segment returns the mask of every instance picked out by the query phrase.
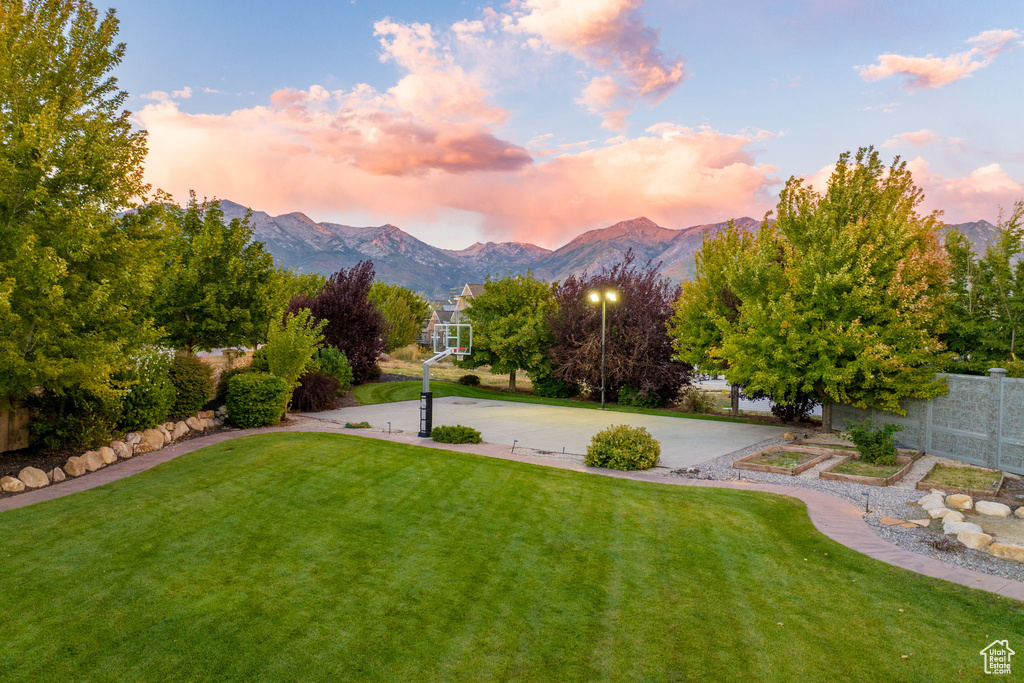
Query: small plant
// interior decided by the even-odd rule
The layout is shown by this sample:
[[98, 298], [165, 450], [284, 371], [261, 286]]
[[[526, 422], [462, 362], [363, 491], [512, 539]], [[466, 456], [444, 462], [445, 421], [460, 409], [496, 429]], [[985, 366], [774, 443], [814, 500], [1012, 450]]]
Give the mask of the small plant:
[[686, 413], [705, 414], [710, 413], [715, 409], [715, 404], [713, 395], [698, 388], [692, 387], [685, 387], [680, 394], [679, 405]]
[[610, 427], [596, 434], [588, 447], [585, 462], [589, 466], [623, 470], [638, 470], [649, 469], [657, 465], [660, 458], [660, 445], [645, 428], [619, 425]]
[[234, 376], [229, 383], [226, 405], [229, 419], [233, 424], [243, 428], [253, 428], [276, 424], [283, 417], [290, 392], [287, 383], [279, 377], [266, 373], [251, 372]]
[[922, 542], [939, 551], [952, 553], [959, 552], [960, 548], [964, 547], [954, 539], [945, 535], [937, 539], [923, 540]]
[[456, 425], [454, 426], [442, 426], [434, 427], [431, 432], [431, 437], [435, 442], [456, 444], [469, 443], [482, 443], [481, 432], [466, 426]]
[[879, 427], [869, 417], [860, 422], [854, 422], [847, 420], [847, 433], [859, 452], [861, 458], [864, 462], [889, 466], [896, 464], [897, 453], [894, 436], [898, 432], [904, 428], [902, 426], [890, 423]]
[[550, 374], [540, 374], [536, 375], [531, 375], [532, 388], [534, 393], [540, 396], [550, 398], [572, 398], [580, 395], [580, 388], [578, 384], [566, 382]]
[[346, 422], [345, 427], [349, 429], [363, 429], [372, 427], [368, 422], [364, 421], [356, 423]]
[[480, 377], [474, 374], [467, 374], [462, 376], [457, 380], [458, 384], [466, 386], [479, 386], [481, 382]]
[[174, 358], [170, 365], [169, 376], [176, 393], [174, 404], [171, 409], [171, 416], [177, 418], [183, 418], [191, 416], [203, 408], [208, 401], [213, 390], [212, 368], [193, 354], [179, 352]]
[[339, 382], [334, 376], [321, 372], [307, 372], [300, 377], [298, 386], [294, 390], [292, 398], [292, 410], [303, 412], [319, 412], [332, 409], [336, 406], [339, 392]]
[[624, 385], [619, 391], [617, 403], [622, 406], [630, 406], [646, 408], [656, 408], [661, 407], [662, 403], [658, 397], [651, 395], [644, 391], [628, 385]]
[[352, 369], [344, 352], [332, 346], [325, 346], [319, 350], [315, 358], [316, 363], [319, 367], [319, 372], [332, 376], [337, 380], [339, 387], [339, 392], [345, 392], [351, 388], [353, 381]]

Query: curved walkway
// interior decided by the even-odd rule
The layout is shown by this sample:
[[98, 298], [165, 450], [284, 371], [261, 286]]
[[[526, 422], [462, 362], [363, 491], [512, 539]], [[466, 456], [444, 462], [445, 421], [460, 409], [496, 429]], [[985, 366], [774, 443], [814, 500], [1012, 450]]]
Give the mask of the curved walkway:
[[445, 450], [450, 450], [557, 468], [669, 485], [722, 488], [757, 491], [794, 497], [804, 502], [812, 522], [819, 531], [841, 544], [875, 559], [922, 574], [1024, 601], [1024, 583], [958, 567], [896, 546], [874, 534], [863, 518], [860, 510], [844, 500], [832, 495], [799, 487], [738, 481], [697, 480], [665, 477], [641, 472], [625, 472], [588, 467], [574, 463], [509, 452], [509, 446], [491, 443], [454, 445], [438, 443], [405, 434], [387, 434], [373, 429], [354, 432], [337, 423], [308, 419], [294, 420], [289, 425], [266, 429], [226, 431], [189, 440], [109, 466], [91, 474], [0, 500], [0, 512], [60, 497], [122, 479], [203, 447], [239, 437], [270, 432], [318, 432], [339, 433], [386, 440]]

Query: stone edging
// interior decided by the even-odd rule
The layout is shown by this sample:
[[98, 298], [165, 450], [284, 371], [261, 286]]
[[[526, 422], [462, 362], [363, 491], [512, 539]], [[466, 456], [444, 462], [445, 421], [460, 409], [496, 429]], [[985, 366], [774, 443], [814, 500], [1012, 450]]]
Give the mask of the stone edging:
[[115, 464], [85, 477], [74, 479], [0, 500], [0, 512], [21, 507], [96, 487], [140, 472], [202, 447], [249, 435], [280, 432], [315, 432], [338, 433], [474, 454], [561, 469], [669, 485], [720, 488], [763, 492], [793, 497], [805, 502], [810, 520], [820, 532], [839, 543], [875, 559], [925, 575], [1024, 601], [1024, 583], [955, 566], [899, 547], [877, 536], [864, 520], [860, 510], [837, 496], [800, 487], [737, 481], [700, 480], [666, 477], [643, 472], [626, 472], [589, 467], [571, 462], [557, 461], [538, 456], [510, 453], [507, 445], [487, 443], [479, 444], [441, 444], [403, 434], [372, 433], [362, 429], [357, 435], [337, 424], [325, 420], [293, 420], [293, 424], [275, 428], [226, 431], [193, 439]]

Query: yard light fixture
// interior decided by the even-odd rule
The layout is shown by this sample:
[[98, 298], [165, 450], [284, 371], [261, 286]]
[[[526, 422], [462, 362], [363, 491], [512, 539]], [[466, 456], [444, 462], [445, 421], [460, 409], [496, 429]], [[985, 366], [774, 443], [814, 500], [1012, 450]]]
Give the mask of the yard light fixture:
[[591, 302], [596, 303], [600, 302], [602, 307], [601, 330], [601, 408], [605, 409], [605, 369], [606, 347], [606, 306], [608, 301], [617, 302], [618, 298], [618, 294], [613, 290], [607, 290], [604, 292], [592, 291], [588, 295]]

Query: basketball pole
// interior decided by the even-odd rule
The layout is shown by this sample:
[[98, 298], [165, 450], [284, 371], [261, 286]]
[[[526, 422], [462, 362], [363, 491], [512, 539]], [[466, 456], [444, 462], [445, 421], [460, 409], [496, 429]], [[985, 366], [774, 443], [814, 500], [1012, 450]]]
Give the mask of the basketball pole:
[[[427, 360], [423, 361], [423, 379], [419, 410], [419, 429], [418, 436], [422, 438], [430, 438], [432, 430], [432, 393], [430, 389], [430, 365], [451, 355], [465, 356], [469, 354], [472, 343], [472, 328], [468, 325], [462, 324], [468, 328], [469, 336], [468, 345], [464, 347], [460, 345], [463, 342], [461, 332], [457, 326], [453, 346], [449, 344], [450, 333], [448, 324], [442, 327], [446, 348]], [[435, 339], [435, 351], [437, 349]]]

